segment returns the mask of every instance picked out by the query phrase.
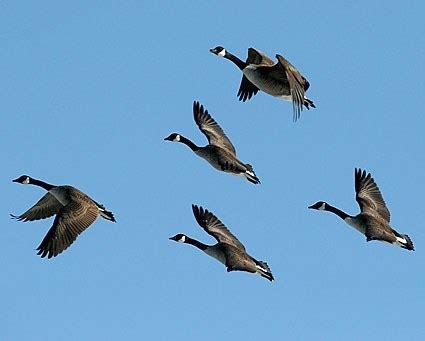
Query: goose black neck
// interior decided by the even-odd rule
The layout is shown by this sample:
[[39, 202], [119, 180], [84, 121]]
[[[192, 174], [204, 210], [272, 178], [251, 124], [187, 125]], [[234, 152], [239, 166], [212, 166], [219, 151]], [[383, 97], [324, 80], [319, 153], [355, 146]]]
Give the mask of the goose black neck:
[[343, 211], [331, 205], [327, 204], [326, 203], [325, 210], [333, 213], [340, 217], [340, 218], [344, 220], [349, 217], [351, 216], [349, 215]]
[[234, 55], [226, 51], [224, 58], [225, 58], [231, 61], [241, 70], [243, 70], [247, 65], [247, 63], [241, 60], [237, 57]]
[[29, 184], [35, 185], [43, 188], [48, 191], [57, 186], [49, 184], [40, 180], [35, 179], [31, 178], [29, 182]]
[[204, 244], [201, 242], [199, 242], [199, 241], [186, 236], [185, 243], [190, 244], [194, 246], [203, 251], [205, 251], [208, 247], [208, 245]]
[[183, 136], [180, 135], [180, 140], [178, 141], [188, 146], [192, 151], [196, 151], [199, 150], [199, 147], [192, 142], [192, 141], [188, 139]]

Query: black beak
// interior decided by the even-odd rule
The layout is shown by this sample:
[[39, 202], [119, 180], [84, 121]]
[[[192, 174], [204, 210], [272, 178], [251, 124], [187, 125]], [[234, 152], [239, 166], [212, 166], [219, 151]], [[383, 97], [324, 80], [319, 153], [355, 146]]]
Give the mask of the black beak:
[[18, 180], [19, 178], [12, 180], [12, 182], [20, 182]]
[[313, 206], [315, 205], [308, 206], [309, 209], [313, 209], [314, 207]]

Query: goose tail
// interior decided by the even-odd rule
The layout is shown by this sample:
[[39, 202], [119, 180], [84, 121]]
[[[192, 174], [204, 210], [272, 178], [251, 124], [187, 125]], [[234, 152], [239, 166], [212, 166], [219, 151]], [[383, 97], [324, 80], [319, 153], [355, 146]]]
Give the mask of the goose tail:
[[309, 111], [310, 107], [315, 108], [316, 108], [316, 107], [312, 100], [309, 99], [305, 97], [304, 99], [304, 103], [303, 103], [305, 107], [306, 107]]
[[252, 166], [249, 164], [247, 164], [245, 165], [247, 169], [244, 174], [244, 175], [248, 181], [255, 184], [259, 184], [261, 183], [259, 179], [256, 175], [254, 171]]
[[401, 234], [400, 237], [396, 237], [396, 244], [403, 248], [408, 250], [410, 251], [414, 251], [414, 246], [412, 241], [409, 236], [405, 234]]
[[270, 281], [274, 281], [274, 277], [272, 273], [270, 268], [267, 263], [263, 261], [259, 261], [255, 260], [257, 271], [258, 274], [267, 279]]

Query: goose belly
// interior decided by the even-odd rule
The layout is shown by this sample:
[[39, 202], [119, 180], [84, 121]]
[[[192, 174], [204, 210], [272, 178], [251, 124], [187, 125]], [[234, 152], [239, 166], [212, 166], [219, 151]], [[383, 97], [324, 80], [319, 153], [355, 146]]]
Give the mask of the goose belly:
[[363, 234], [365, 234], [366, 230], [366, 228], [365, 226], [360, 219], [352, 218], [353, 217], [348, 217], [343, 220], [346, 222], [346, 223], [355, 229], [359, 232]]
[[272, 78], [265, 77], [265, 76], [249, 66], [243, 70], [244, 75], [248, 78], [249, 81], [262, 91], [272, 96], [280, 98], [284, 100], [291, 101], [292, 97], [289, 90], [289, 84], [286, 82], [276, 80]]
[[226, 258], [222, 250], [219, 248], [212, 246], [214, 247], [209, 247], [205, 250], [204, 251], [206, 254], [214, 258], [224, 265], [226, 264]]
[[206, 161], [217, 170], [221, 170], [221, 168], [219, 164], [217, 155], [214, 153], [212, 153], [206, 149], [203, 149], [203, 148], [196, 151], [194, 153]]

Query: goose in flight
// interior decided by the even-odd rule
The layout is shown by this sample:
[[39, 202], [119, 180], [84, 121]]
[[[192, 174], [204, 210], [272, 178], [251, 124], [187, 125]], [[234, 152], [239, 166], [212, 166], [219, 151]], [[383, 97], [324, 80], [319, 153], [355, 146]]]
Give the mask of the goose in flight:
[[68, 185], [58, 186], [49, 184], [26, 175], [23, 175], [18, 178], [11, 181], [26, 185], [30, 184], [44, 188], [47, 192], [35, 205], [19, 216], [11, 215], [14, 218], [20, 221], [32, 221], [47, 218], [56, 215], [52, 226], [37, 249], [38, 253], [41, 257], [55, 257], [68, 248], [82, 232], [90, 226], [95, 221], [98, 216], [113, 222], [116, 221], [112, 212], [106, 210], [104, 206], [98, 203], [76, 188]]
[[371, 175], [364, 170], [359, 169], [355, 169], [355, 185], [356, 199], [360, 208], [360, 213], [355, 216], [352, 216], [337, 208], [321, 200], [307, 208], [328, 211], [334, 213], [355, 229], [366, 236], [366, 241], [377, 240], [400, 246], [405, 249], [413, 251], [414, 247], [410, 237], [406, 234], [400, 234], [390, 226], [390, 213], [378, 187]]
[[189, 147], [195, 154], [209, 162], [212, 166], [218, 170], [244, 177], [249, 181], [255, 184], [260, 184], [259, 180], [250, 164], [246, 164], [237, 159], [235, 148], [220, 126], [218, 124], [204, 108], [200, 103], [195, 101], [193, 105], [193, 109], [194, 119], [199, 128], [202, 132], [207, 137], [209, 144], [203, 147], [195, 145], [192, 141], [178, 133], [173, 133], [168, 136], [164, 140], [183, 143]]
[[178, 242], [189, 244], [194, 246], [225, 265], [228, 272], [233, 271], [244, 271], [258, 274], [270, 281], [275, 280], [268, 265], [266, 262], [257, 260], [248, 254], [244, 246], [226, 227], [214, 214], [203, 208], [192, 204], [192, 209], [196, 220], [203, 230], [217, 240], [217, 244], [213, 245], [207, 245], [195, 239], [193, 239], [181, 233], [177, 234], [169, 239]]
[[293, 120], [295, 121], [299, 118], [304, 105], [308, 109], [311, 107], [315, 108], [313, 101], [305, 97], [305, 93], [308, 89], [310, 85], [306, 78], [290, 63], [282, 55], [276, 54], [277, 61], [276, 63], [270, 58], [259, 50], [252, 48], [248, 48], [248, 56], [245, 62], [229, 52], [223, 46], [217, 46], [209, 51], [215, 54], [231, 61], [241, 70], [243, 74], [239, 90], [237, 95], [240, 101], [244, 101], [248, 100], [260, 90], [268, 94], [285, 100], [292, 101], [293, 107]]

